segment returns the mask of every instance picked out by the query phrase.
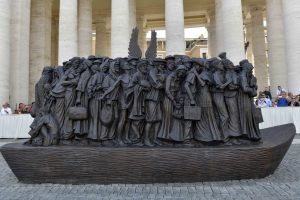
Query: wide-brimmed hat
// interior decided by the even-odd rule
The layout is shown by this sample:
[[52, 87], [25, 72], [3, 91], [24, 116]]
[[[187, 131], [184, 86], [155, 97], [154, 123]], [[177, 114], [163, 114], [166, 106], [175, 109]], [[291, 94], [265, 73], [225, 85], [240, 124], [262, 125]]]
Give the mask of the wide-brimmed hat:
[[199, 65], [204, 66], [206, 61], [204, 60], [206, 59], [200, 58], [191, 58], [191, 62], [194, 63], [198, 64]]
[[173, 60], [174, 62], [175, 58], [173, 55], [169, 55], [165, 57], [166, 62], [168, 60]]
[[140, 59], [141, 58], [135, 57], [130, 57], [132, 56], [128, 57], [127, 61], [128, 59], [128, 63], [129, 62], [133, 60], [137, 60], [136, 61]]
[[222, 59], [226, 59], [226, 52], [222, 52], [217, 56]]
[[248, 59], [243, 59], [243, 60], [239, 62], [239, 65], [242, 67], [245, 63], [249, 63]]
[[86, 59], [83, 61], [83, 64], [87, 66], [87, 67], [91, 67], [93, 65], [93, 61]]
[[96, 60], [97, 59], [96, 56], [92, 55], [89, 55], [87, 59], [90, 60]]
[[165, 60], [161, 58], [154, 58], [153, 61], [153, 63], [166, 63], [166, 60]]

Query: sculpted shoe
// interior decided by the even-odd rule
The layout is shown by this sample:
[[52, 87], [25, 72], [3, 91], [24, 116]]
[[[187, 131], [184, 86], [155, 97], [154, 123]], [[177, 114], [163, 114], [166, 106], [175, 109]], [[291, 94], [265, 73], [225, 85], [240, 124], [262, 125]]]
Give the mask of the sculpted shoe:
[[194, 147], [194, 146], [191, 142], [190, 140], [187, 140], [183, 142], [183, 145], [186, 147]]
[[145, 145], [141, 142], [136, 142], [138, 143], [133, 144], [133, 146], [142, 147]]
[[125, 146], [129, 146], [122, 141], [123, 140], [118, 140], [117, 142], [119, 146], [124, 147]]
[[144, 140], [144, 142], [145, 146], [152, 147], [156, 146], [148, 140]]
[[239, 139], [234, 138], [231, 140], [232, 144], [239, 145], [243, 144], [238, 140]]
[[154, 141], [155, 146], [156, 145], [161, 146], [162, 144], [162, 142], [160, 140], [156, 139]]

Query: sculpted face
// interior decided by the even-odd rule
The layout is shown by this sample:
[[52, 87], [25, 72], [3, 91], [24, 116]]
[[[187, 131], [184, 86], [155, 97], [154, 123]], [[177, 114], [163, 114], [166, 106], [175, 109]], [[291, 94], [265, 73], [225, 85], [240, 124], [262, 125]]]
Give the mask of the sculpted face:
[[120, 71], [120, 63], [119, 62], [115, 62], [114, 67], [115, 70], [118, 74]]
[[130, 61], [130, 64], [134, 66], [138, 65], [137, 64], [137, 60], [134, 59]]
[[148, 64], [144, 63], [140, 66], [140, 71], [143, 73], [147, 73], [147, 65]]
[[167, 63], [167, 67], [169, 71], [173, 71], [175, 68], [175, 62], [172, 60], [168, 60]]
[[184, 69], [180, 69], [182, 70], [178, 70], [177, 75], [180, 79], [181, 78], [185, 77], [185, 73], [186, 73]]
[[190, 62], [185, 62], [184, 64], [187, 69], [191, 69], [192, 66]]

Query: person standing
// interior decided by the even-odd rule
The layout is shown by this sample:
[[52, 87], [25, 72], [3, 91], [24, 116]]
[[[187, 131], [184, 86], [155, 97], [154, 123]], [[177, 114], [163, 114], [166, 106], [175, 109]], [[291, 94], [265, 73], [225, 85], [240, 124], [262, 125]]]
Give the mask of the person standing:
[[8, 115], [12, 114], [12, 112], [11, 108], [10, 108], [8, 103], [6, 101], [2, 106], [1, 111], [1, 115]]
[[266, 98], [269, 98], [267, 99], [272, 100], [272, 96], [270, 90], [269, 92], [269, 87], [265, 87], [265, 91], [263, 93], [265, 94]]

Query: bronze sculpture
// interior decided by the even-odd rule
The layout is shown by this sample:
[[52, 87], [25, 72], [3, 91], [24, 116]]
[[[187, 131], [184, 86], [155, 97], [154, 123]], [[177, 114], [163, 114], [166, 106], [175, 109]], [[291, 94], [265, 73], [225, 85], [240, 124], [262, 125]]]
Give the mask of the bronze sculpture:
[[[257, 93], [257, 81], [252, 73], [253, 65], [247, 60], [243, 60], [236, 66], [226, 57], [226, 53], [221, 53], [218, 58], [190, 58], [184, 55], [170, 55], [163, 59], [156, 56], [156, 32], [152, 31], [150, 44], [144, 59], [138, 44], [138, 29], [134, 29], [130, 41], [128, 57], [111, 59], [107, 57], [91, 56], [87, 58], [74, 57], [57, 67], [45, 67], [40, 80], [36, 85], [36, 101], [31, 115], [35, 118], [31, 126], [30, 138], [26, 145], [16, 143], [4, 145], [0, 150], [12, 170], [20, 181], [31, 183], [47, 182], [52, 183], [153, 183], [214, 181], [253, 178], [261, 178], [273, 173], [281, 161], [292, 141], [295, 134], [295, 127], [291, 124], [265, 129], [260, 132], [258, 124], [263, 121], [261, 113], [254, 105], [253, 98]], [[265, 141], [260, 143], [261, 138]]]
[[[35, 121], [32, 127], [30, 143], [41, 134], [40, 139], [46, 142], [36, 142], [35, 145], [68, 144], [96, 144], [106, 146], [155, 146], [183, 144], [189, 146], [196, 146], [199, 142], [203, 144], [241, 144], [240, 140], [259, 141], [261, 137], [258, 125], [259, 121], [252, 98], [256, 95], [257, 90], [256, 79], [252, 74], [252, 66], [247, 60], [241, 61], [237, 67], [227, 58], [225, 52], [221, 53], [218, 58], [190, 58], [184, 55], [170, 55], [164, 59], [156, 57], [156, 32], [152, 31], [152, 38], [148, 49], [145, 54], [146, 58], [142, 58], [142, 54], [138, 44], [138, 29], [134, 28], [131, 37], [128, 57], [112, 59], [105, 57], [90, 56], [86, 58], [75, 57], [63, 63], [63, 66], [55, 67], [45, 67], [41, 79], [36, 86]], [[57, 132], [55, 142], [49, 142], [44, 132], [37, 130], [36, 125], [44, 121], [46, 116], [56, 122]], [[39, 112], [42, 108], [43, 112]]]

